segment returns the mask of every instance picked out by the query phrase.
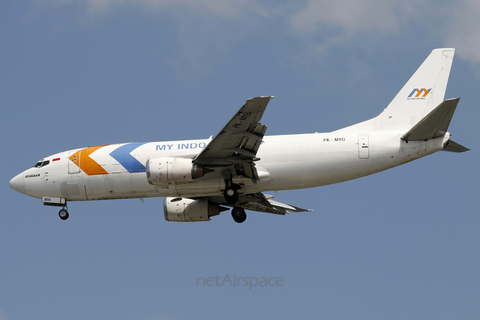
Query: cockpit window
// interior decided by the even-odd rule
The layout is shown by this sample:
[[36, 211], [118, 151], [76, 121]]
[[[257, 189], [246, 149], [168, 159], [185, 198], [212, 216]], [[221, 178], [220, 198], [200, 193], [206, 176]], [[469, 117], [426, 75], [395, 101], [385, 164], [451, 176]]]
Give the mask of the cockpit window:
[[44, 161], [43, 159], [39, 161], [32, 167], [38, 168], [48, 165], [50, 161], [48, 160]]

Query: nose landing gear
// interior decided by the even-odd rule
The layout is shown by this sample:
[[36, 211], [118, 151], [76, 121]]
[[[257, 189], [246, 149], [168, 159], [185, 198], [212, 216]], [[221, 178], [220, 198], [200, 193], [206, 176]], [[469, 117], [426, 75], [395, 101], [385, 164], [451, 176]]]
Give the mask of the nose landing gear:
[[60, 219], [64, 220], [68, 219], [69, 215], [69, 214], [67, 210], [67, 201], [65, 198], [47, 197], [42, 197], [42, 200], [43, 204], [49, 206], [62, 207], [58, 214], [59, 214]]

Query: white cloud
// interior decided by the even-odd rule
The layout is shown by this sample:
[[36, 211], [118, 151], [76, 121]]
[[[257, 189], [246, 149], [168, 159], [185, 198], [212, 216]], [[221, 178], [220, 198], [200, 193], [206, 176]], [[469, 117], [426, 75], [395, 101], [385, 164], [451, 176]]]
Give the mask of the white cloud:
[[74, 7], [97, 19], [110, 12], [124, 8], [138, 8], [160, 13], [172, 12], [175, 17], [180, 54], [189, 60], [195, 68], [202, 69], [205, 65], [203, 61], [213, 50], [226, 52], [232, 43], [256, 32], [254, 25], [258, 17], [267, 17], [279, 26], [279, 32], [289, 32], [304, 40], [304, 47], [299, 49], [299, 56], [319, 57], [327, 50], [335, 49], [342, 45], [357, 45], [352, 40], [359, 36], [364, 38], [360, 43], [365, 50], [370, 45], [369, 40], [374, 38], [373, 45], [380, 46], [383, 40], [399, 36], [399, 46], [414, 46], [428, 44], [458, 48], [457, 55], [470, 61], [480, 62], [480, 52], [477, 48], [480, 38], [480, 2], [476, 0], [412, 0], [318, 0], [270, 2], [263, 0], [78, 0], [30, 0], [41, 7]]
[[8, 320], [8, 318], [5, 312], [0, 308], [0, 320]]
[[324, 0], [308, 0], [306, 7], [298, 13], [294, 14], [291, 21], [294, 28], [302, 32], [312, 32], [324, 26], [334, 27], [338, 27], [346, 33], [351, 35], [361, 32], [398, 32], [400, 28], [402, 18], [406, 11], [409, 11], [405, 1], [397, 0], [392, 1], [372, 0], [340, 0], [336, 1]]
[[[480, 41], [480, 2], [476, 0], [439, 1], [429, 0], [408, 1], [400, 0], [340, 0], [336, 1], [322, 0], [308, 0], [305, 7], [291, 16], [291, 24], [299, 35], [323, 34], [321, 38], [314, 45], [319, 53], [326, 47], [334, 47], [339, 44], [345, 43], [355, 36], [362, 35], [380, 37], [401, 36], [408, 32], [413, 32], [417, 30], [424, 43], [438, 43], [446, 47], [457, 47], [457, 56], [476, 63], [480, 62], [480, 51], [477, 46]], [[327, 35], [322, 32], [329, 30]], [[410, 45], [408, 42], [403, 45]]]
[[264, 12], [256, 0], [172, 0], [84, 0], [87, 2], [89, 10], [92, 12], [101, 12], [114, 7], [125, 4], [143, 6], [152, 10], [159, 10], [167, 8], [184, 8], [190, 10], [197, 10], [201, 13], [207, 12], [215, 15], [227, 17], [232, 17], [240, 15], [246, 12], [251, 12], [251, 11], [259, 13]]
[[336, 48], [341, 45], [353, 43], [354, 38], [359, 36], [366, 40], [373, 38], [380, 40], [376, 45], [380, 44], [382, 39], [398, 36], [400, 40], [399, 45], [408, 46], [426, 45], [452, 47], [456, 48], [457, 56], [475, 63], [480, 63], [480, 51], [477, 46], [480, 41], [480, 2], [476, 0], [448, 0], [444, 1], [424, 0], [409, 1], [399, 0], [340, 0], [336, 1], [320, 0], [307, 0], [305, 7], [291, 15], [291, 26], [298, 36], [308, 39], [307, 51], [311, 57], [315, 55], [320, 55], [327, 50]]
[[48, 6], [57, 7], [74, 6], [86, 7], [88, 13], [93, 14], [99, 14], [125, 6], [134, 6], [146, 8], [150, 10], [162, 10], [172, 8], [177, 8], [193, 11], [202, 14], [207, 13], [224, 17], [236, 17], [250, 12], [254, 12], [258, 14], [266, 15], [267, 13], [257, 0], [77, 0], [31, 0], [37, 7], [46, 7]]
[[480, 52], [478, 45], [480, 42], [480, 3], [476, 0], [460, 0], [455, 2], [455, 4], [449, 12], [449, 18], [445, 20], [446, 37], [444, 42], [446, 46], [452, 46], [457, 48], [457, 55], [467, 60], [475, 62], [480, 62]]
[[239, 33], [233, 35], [229, 33], [230, 28], [220, 28], [216, 22], [205, 23], [196, 19], [183, 19], [177, 22], [176, 33], [177, 53], [172, 59], [172, 63], [175, 68], [178, 77], [182, 78], [189, 74], [191, 69], [196, 74], [203, 75], [209, 73], [209, 71], [218, 61], [241, 36]]
[[75, 10], [84, 24], [89, 26], [93, 26], [106, 17], [112, 17], [111, 13], [128, 10], [138, 15], [143, 15], [146, 9], [150, 12], [169, 17], [173, 24], [172, 28], [175, 40], [176, 46], [170, 60], [180, 78], [191, 73], [204, 75], [216, 64], [223, 53], [227, 53], [234, 45], [250, 34], [257, 31], [255, 27], [259, 21], [268, 17], [268, 13], [257, 0], [81, 0], [77, 1], [67, 0], [31, 0], [42, 12], [50, 8], [68, 10]]
[[398, 35], [402, 36], [407, 32], [412, 32], [412, 28], [419, 28], [434, 17], [438, 6], [434, 6], [427, 0], [406, 1], [402, 0], [339, 0], [335, 1], [323, 0], [307, 0], [305, 7], [290, 16], [291, 25], [296, 34], [302, 37], [315, 37], [314, 41], [319, 51], [349, 42], [355, 37], [364, 35], [364, 42], [369, 39], [376, 39], [387, 38]]

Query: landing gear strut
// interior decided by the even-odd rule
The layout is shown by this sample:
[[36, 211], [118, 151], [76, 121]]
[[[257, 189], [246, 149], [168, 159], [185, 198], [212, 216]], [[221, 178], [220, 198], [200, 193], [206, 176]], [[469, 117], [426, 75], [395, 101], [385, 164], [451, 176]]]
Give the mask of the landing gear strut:
[[69, 215], [68, 211], [67, 210], [67, 201], [65, 198], [47, 197], [42, 197], [42, 201], [44, 205], [58, 207], [62, 207], [58, 214], [61, 219], [64, 220], [68, 219]]
[[225, 188], [223, 193], [226, 202], [231, 205], [235, 205], [237, 202], [239, 198], [238, 190], [241, 188], [239, 185], [233, 183], [232, 175], [232, 171], [228, 169], [224, 169], [223, 171], [222, 169], [222, 176], [225, 182]]
[[232, 216], [235, 222], [240, 223], [244, 222], [246, 219], [246, 214], [244, 209], [240, 207], [234, 207], [232, 210]]
[[69, 214], [67, 210], [64, 208], [66, 207], [62, 208], [59, 212], [59, 215], [60, 219], [65, 220], [69, 218]]

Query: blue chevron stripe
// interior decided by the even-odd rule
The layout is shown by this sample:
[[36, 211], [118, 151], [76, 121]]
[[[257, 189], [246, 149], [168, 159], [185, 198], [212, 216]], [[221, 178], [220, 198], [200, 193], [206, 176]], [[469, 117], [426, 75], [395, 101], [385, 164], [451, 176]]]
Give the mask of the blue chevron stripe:
[[146, 143], [131, 143], [122, 146], [116, 149], [109, 154], [124, 167], [127, 171], [131, 173], [138, 172], [146, 172], [145, 166], [141, 163], [134, 157], [130, 153], [140, 146]]

